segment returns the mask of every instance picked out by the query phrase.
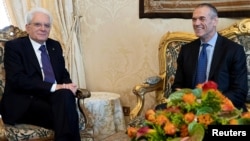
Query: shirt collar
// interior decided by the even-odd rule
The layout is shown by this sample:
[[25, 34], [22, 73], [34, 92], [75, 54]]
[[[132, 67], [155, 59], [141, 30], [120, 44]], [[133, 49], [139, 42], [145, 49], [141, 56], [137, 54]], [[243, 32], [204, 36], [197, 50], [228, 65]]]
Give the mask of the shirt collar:
[[[217, 31], [214, 35], [207, 43], [208, 44], [213, 47], [215, 46], [218, 35]], [[201, 42], [202, 45], [204, 42]]]
[[42, 46], [40, 45], [45, 45], [46, 46], [45, 42], [44, 44], [42, 44], [38, 43], [32, 39], [30, 38], [29, 38], [34, 49], [35, 50], [40, 50], [38, 49]]

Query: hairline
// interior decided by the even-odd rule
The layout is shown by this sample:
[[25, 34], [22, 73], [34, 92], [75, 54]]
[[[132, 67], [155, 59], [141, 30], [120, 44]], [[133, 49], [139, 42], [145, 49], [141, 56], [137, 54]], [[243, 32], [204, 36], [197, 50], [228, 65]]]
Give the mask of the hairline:
[[210, 10], [210, 14], [211, 18], [219, 17], [218, 16], [218, 11], [215, 6], [211, 5], [213, 4], [205, 3], [200, 3], [202, 4], [198, 4], [195, 8], [195, 9], [203, 7], [208, 7]]
[[33, 18], [36, 13], [41, 13], [45, 14], [49, 16], [50, 24], [52, 24], [53, 19], [51, 13], [47, 10], [43, 8], [37, 7], [32, 9], [26, 14], [26, 24], [30, 24]]

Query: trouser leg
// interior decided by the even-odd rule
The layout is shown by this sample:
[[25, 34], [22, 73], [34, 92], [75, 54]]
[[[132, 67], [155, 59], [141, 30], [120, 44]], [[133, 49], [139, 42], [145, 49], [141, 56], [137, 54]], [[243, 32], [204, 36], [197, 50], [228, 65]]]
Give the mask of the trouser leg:
[[35, 125], [50, 129], [53, 129], [53, 114], [51, 114], [52, 112], [51, 105], [48, 99], [49, 98], [46, 98], [34, 97], [32, 100], [30, 105], [28, 109], [21, 118], [17, 121], [15, 122], [19, 123], [23, 123]]
[[78, 114], [76, 108], [75, 97], [71, 91], [66, 89], [62, 89], [64, 90], [59, 90], [52, 94], [51, 99], [52, 106], [52, 110], [54, 117], [54, 123], [55, 137], [55, 141], [80, 141], [79, 125]]

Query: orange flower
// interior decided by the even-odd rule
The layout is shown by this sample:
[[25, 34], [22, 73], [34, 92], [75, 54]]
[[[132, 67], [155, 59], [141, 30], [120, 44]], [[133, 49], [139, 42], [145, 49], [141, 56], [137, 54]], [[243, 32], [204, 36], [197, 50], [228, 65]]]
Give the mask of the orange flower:
[[196, 96], [191, 93], [187, 93], [183, 95], [182, 98], [185, 103], [192, 104], [196, 101]]
[[208, 114], [203, 114], [198, 116], [198, 122], [205, 125], [206, 126], [212, 123], [213, 121], [212, 116], [211, 118], [210, 114], [206, 113]]
[[189, 135], [188, 129], [188, 125], [185, 124], [181, 126], [180, 129], [180, 135], [181, 137], [185, 137]]
[[160, 114], [162, 115], [158, 115], [156, 118], [155, 123], [158, 125], [163, 125], [165, 123], [169, 122], [168, 118], [164, 115]]
[[146, 110], [145, 117], [146, 119], [151, 122], [155, 122], [155, 111], [151, 109], [147, 111]]
[[231, 119], [229, 122], [230, 125], [238, 125], [238, 120], [234, 119]]
[[156, 120], [155, 115], [149, 115], [146, 119], [149, 121], [154, 123]]
[[155, 115], [155, 111], [152, 109], [150, 109], [146, 111], [145, 116], [147, 119], [147, 116], [151, 115]]
[[197, 83], [196, 88], [198, 88], [202, 89], [203, 85], [204, 84], [198, 84]]
[[235, 108], [232, 102], [227, 98], [226, 97], [223, 101], [223, 104], [222, 102], [221, 107], [222, 111], [231, 111], [235, 109]]
[[138, 129], [134, 127], [128, 127], [127, 129], [127, 133], [130, 138], [136, 137], [137, 131]]
[[165, 124], [164, 129], [165, 133], [169, 135], [174, 135], [176, 132], [176, 128], [173, 123], [172, 123], [168, 122], [170, 123]]
[[250, 118], [250, 112], [246, 112], [242, 113], [241, 117], [244, 118]]
[[192, 122], [193, 121], [195, 117], [194, 113], [190, 112], [186, 113], [184, 116], [184, 120], [188, 123]]

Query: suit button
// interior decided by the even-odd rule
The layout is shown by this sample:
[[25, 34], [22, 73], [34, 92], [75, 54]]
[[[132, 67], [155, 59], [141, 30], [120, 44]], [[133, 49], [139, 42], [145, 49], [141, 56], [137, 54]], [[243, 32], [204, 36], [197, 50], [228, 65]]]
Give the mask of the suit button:
[[33, 96], [30, 96], [30, 99], [33, 99]]

